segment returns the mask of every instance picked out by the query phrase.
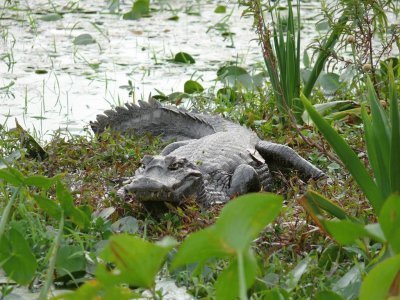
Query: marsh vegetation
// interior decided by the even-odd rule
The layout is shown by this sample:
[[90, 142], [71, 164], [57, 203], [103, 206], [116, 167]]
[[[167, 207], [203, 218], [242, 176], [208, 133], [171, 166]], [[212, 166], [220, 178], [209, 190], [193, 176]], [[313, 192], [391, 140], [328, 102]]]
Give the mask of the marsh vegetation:
[[[233, 2], [213, 1], [118, 1], [29, 1], [5, 0], [0, 10], [0, 159], [0, 299], [26, 298], [91, 299], [191, 299], [397, 299], [400, 295], [400, 139], [399, 94], [400, 89], [398, 1], [271, 1], [254, 0]], [[277, 173], [273, 192], [244, 195], [223, 205], [202, 208], [194, 198], [179, 206], [166, 204], [150, 207], [136, 201], [132, 195], [122, 200], [116, 193], [122, 178], [133, 174], [144, 154], [156, 154], [166, 143], [158, 137], [148, 135], [134, 138], [109, 131], [96, 136], [88, 129], [88, 122], [105, 109], [148, 97], [149, 93], [163, 103], [210, 113], [220, 114], [255, 130], [260, 138], [288, 145], [327, 173], [329, 179], [305, 184], [293, 173], [289, 179]], [[179, 295], [161, 285], [163, 281], [182, 288]]]

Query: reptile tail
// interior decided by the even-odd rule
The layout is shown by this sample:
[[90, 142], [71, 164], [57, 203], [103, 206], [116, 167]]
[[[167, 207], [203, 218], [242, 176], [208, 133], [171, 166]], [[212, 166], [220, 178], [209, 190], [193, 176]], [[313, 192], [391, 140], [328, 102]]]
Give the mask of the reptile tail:
[[139, 106], [134, 104], [126, 103], [124, 107], [117, 107], [113, 110], [106, 110], [103, 115], [97, 115], [97, 120], [89, 123], [94, 133], [99, 134], [109, 128], [110, 130], [135, 135], [142, 135], [146, 133], [150, 133], [154, 135], [162, 135], [164, 139], [174, 139], [178, 140], [193, 139], [197, 139], [215, 133], [223, 122], [222, 118], [215, 119], [198, 114], [192, 113], [170, 106], [162, 106], [161, 103], [152, 98], [147, 102], [138, 100]]

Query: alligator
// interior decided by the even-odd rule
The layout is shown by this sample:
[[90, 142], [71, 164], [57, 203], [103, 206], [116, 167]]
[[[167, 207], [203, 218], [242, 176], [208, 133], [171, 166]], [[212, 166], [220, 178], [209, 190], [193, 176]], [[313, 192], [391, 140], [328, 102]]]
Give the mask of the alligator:
[[139, 100], [137, 105], [128, 103], [123, 107], [117, 107], [113, 110], [106, 110], [103, 115], [98, 115], [96, 121], [90, 123], [92, 130], [97, 134], [101, 133], [107, 129], [131, 135], [143, 135], [149, 133], [160, 136], [165, 140], [175, 140], [162, 150], [159, 155], [146, 155], [142, 158], [140, 166], [129, 180], [118, 192], [121, 197], [131, 192], [139, 202], [160, 201], [181, 203], [191, 197], [200, 203], [209, 204], [224, 202], [238, 195], [260, 191], [270, 191], [272, 182], [272, 170], [294, 169], [298, 171], [302, 179], [307, 180], [311, 178], [316, 179], [325, 176], [322, 171], [300, 156], [288, 146], [261, 140], [253, 131], [220, 116], [191, 112], [172, 106], [166, 106], [151, 97], [148, 102]]

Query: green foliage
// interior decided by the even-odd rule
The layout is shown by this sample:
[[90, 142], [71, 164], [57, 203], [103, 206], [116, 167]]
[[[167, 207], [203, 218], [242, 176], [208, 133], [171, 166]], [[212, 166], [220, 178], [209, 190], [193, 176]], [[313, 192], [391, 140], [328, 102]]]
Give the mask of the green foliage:
[[185, 52], [178, 52], [175, 56], [173, 60], [174, 62], [178, 63], [191, 64], [195, 64], [195, 59], [189, 54]]
[[185, 82], [184, 87], [184, 92], [189, 94], [198, 93], [204, 91], [204, 89], [201, 84], [196, 81], [192, 80], [189, 80]]
[[[276, 217], [280, 210], [282, 200], [277, 196], [270, 194], [248, 194], [240, 197], [228, 203], [222, 211], [220, 217], [214, 225], [204, 230], [191, 235], [183, 242], [179, 249], [171, 266], [172, 270], [184, 264], [189, 264], [197, 262], [201, 266], [205, 264], [208, 259], [215, 258], [227, 258], [231, 261], [229, 267], [221, 274], [216, 283], [217, 295], [217, 299], [233, 299], [239, 296], [245, 300], [246, 291], [253, 283], [256, 267], [254, 255], [249, 247], [252, 240], [260, 233], [262, 229]], [[232, 282], [237, 282], [233, 286]], [[224, 293], [229, 290], [229, 294]]]
[[17, 230], [12, 228], [5, 234], [0, 237], [0, 267], [2, 267], [8, 276], [20, 284], [29, 284], [35, 273], [37, 266], [37, 262], [31, 250], [29, 245], [22, 234]]
[[74, 38], [73, 43], [75, 45], [87, 45], [96, 43], [96, 40], [89, 34], [80, 34]]
[[150, 11], [150, 1], [148, 0], [136, 0], [133, 4], [131, 11], [127, 12], [128, 13], [123, 14], [123, 19], [126, 20], [137, 20], [144, 16], [145, 16], [149, 15]]
[[[341, 244], [348, 245], [355, 243], [369, 257], [374, 255], [373, 248], [370, 248], [366, 241], [370, 240], [389, 245], [389, 252], [384, 247], [381, 251], [380, 257], [387, 256], [380, 260], [372, 261], [371, 265], [377, 264], [363, 282], [360, 293], [360, 299], [385, 299], [391, 293], [398, 296], [398, 275], [400, 270], [399, 257], [392, 254], [398, 254], [400, 250], [399, 227], [400, 193], [398, 180], [400, 176], [398, 166], [392, 167], [393, 163], [398, 163], [400, 154], [397, 147], [400, 140], [399, 130], [399, 110], [392, 67], [390, 64], [388, 69], [390, 108], [390, 113], [386, 112], [378, 99], [370, 79], [367, 79], [367, 97], [371, 112], [370, 117], [364, 105], [362, 109], [362, 114], [369, 160], [374, 174], [374, 179], [370, 176], [368, 171], [358, 157], [344, 140], [316, 111], [306, 98], [302, 96], [303, 102], [310, 116], [318, 128], [328, 141], [355, 179], [367, 197], [378, 218], [379, 223], [364, 225], [362, 221], [349, 216], [340, 208], [325, 198], [311, 191], [306, 194], [302, 201], [303, 205], [319, 226]], [[322, 210], [339, 219], [340, 220], [328, 220], [323, 217]], [[372, 287], [378, 284], [379, 288]]]
[[154, 287], [156, 275], [162, 266], [167, 254], [175, 244], [175, 241], [167, 239], [157, 244], [153, 244], [137, 237], [122, 234], [111, 237], [109, 243], [102, 253], [101, 258], [106, 262], [110, 262], [115, 263], [116, 269], [109, 271], [106, 264], [99, 264], [96, 273], [97, 279], [107, 285], [112, 285], [125, 283], [130, 285], [148, 288]]

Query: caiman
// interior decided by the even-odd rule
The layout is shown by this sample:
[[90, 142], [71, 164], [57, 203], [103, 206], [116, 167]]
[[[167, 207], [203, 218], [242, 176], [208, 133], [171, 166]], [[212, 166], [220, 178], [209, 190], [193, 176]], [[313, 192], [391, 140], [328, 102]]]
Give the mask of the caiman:
[[141, 165], [127, 184], [119, 190], [120, 196], [131, 192], [138, 201], [163, 201], [180, 203], [191, 197], [204, 204], [211, 204], [215, 202], [225, 202], [234, 196], [262, 190], [267, 191], [271, 189], [272, 177], [271, 170], [293, 169], [298, 171], [301, 177], [305, 180], [312, 178], [317, 179], [323, 176], [323, 172], [301, 157], [290, 147], [272, 142], [260, 140], [254, 132], [240, 125], [219, 116], [190, 112], [171, 106], [164, 106], [150, 97], [149, 102], [139, 101], [139, 106], [127, 103], [124, 107], [117, 107], [113, 110], [106, 110], [103, 115], [97, 115], [97, 121], [90, 123], [94, 133], [100, 133], [107, 129], [129, 134], [142, 135], [149, 133], [153, 135], [161, 135], [163, 139], [175, 141], [164, 148], [158, 156], [145, 155], [141, 161]]

